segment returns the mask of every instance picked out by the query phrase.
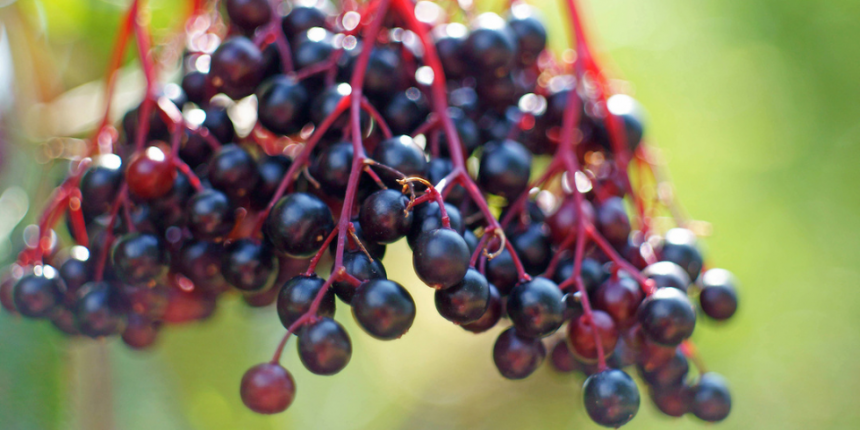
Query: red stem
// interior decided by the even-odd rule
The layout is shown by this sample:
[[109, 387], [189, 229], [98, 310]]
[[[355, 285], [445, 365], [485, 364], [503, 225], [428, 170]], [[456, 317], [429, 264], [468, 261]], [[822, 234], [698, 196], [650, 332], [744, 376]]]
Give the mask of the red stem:
[[364, 97], [363, 97], [361, 101], [361, 108], [368, 112], [371, 116], [378, 124], [385, 138], [388, 139], [392, 137], [392, 133], [389, 127], [382, 116], [374, 106]]

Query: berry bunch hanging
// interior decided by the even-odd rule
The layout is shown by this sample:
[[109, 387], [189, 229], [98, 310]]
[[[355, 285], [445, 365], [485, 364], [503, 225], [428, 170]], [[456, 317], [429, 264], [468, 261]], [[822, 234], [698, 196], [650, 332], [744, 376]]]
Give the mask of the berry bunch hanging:
[[[128, 40], [135, 39], [147, 81], [144, 101], [125, 115], [117, 132], [107, 115], [92, 137], [89, 152], [72, 161], [67, 179], [56, 189], [39, 220], [36, 237], [2, 278], [0, 293], [5, 310], [28, 318], [47, 319], [68, 335], [93, 337], [119, 336], [132, 348], [150, 348], [164, 326], [207, 319], [223, 295], [239, 293], [251, 307], [274, 304], [286, 332], [270, 361], [251, 367], [239, 383], [245, 406], [264, 415], [287, 410], [297, 392], [294, 379], [278, 362], [290, 336], [295, 336], [300, 360], [312, 374], [333, 375], [350, 363], [351, 335], [333, 318], [337, 310], [350, 312], [367, 335], [389, 341], [407, 334], [418, 310], [408, 288], [389, 278], [382, 261], [387, 246], [404, 239], [412, 251], [415, 274], [434, 291], [438, 315], [475, 334], [503, 325], [490, 355], [502, 377], [527, 378], [547, 357], [557, 371], [587, 373], [582, 395], [588, 415], [598, 424], [616, 428], [632, 420], [640, 406], [640, 389], [624, 369], [636, 367], [658, 409], [671, 417], [691, 413], [704, 421], [721, 421], [732, 407], [726, 381], [706, 369], [690, 339], [700, 315], [723, 322], [737, 311], [736, 279], [726, 270], [706, 267], [693, 230], [655, 168], [653, 150], [645, 143], [641, 107], [627, 95], [615, 94], [588, 41], [575, 0], [567, 0], [574, 47], [559, 59], [546, 49], [547, 32], [536, 11], [523, 3], [512, 4], [504, 16], [462, 9], [449, 13], [433, 3], [393, 0], [342, 3], [341, 9], [261, 0], [224, 0], [223, 15], [197, 1], [188, 20], [181, 84], [160, 84], [147, 30], [139, 18], [141, 5], [134, 0], [122, 23], [108, 79], [108, 110], [116, 72]], [[238, 135], [227, 106], [248, 97], [256, 103], [256, 124], [247, 136]], [[75, 245], [59, 250], [54, 230], [63, 219]], [[666, 230], [653, 225], [663, 210], [673, 215], [677, 227]], [[463, 16], [468, 25], [448, 21], [448, 16]]]

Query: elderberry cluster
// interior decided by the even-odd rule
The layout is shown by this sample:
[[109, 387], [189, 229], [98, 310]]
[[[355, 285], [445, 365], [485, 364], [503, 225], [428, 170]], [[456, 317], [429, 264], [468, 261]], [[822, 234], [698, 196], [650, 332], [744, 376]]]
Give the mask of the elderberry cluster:
[[[709, 422], [726, 418], [732, 402], [724, 379], [704, 368], [690, 339], [700, 314], [719, 322], [732, 317], [737, 307], [736, 280], [727, 270], [706, 268], [695, 234], [685, 227], [661, 232], [651, 224], [659, 208], [642, 198], [640, 189], [658, 184], [631, 182], [627, 170], [651, 171], [640, 106], [627, 95], [612, 95], [583, 38], [577, 41], [577, 63], [561, 62], [546, 50], [547, 32], [536, 10], [515, 3], [504, 17], [486, 12], [463, 24], [446, 21], [441, 7], [404, 0], [385, 0], [338, 11], [328, 7], [289, 4], [284, 16], [266, 0], [225, 0], [226, 27], [194, 20], [183, 60], [181, 85], [166, 84], [125, 115], [112, 151], [76, 160], [39, 222], [36, 239], [2, 280], [0, 295], [5, 309], [29, 318], [48, 319], [65, 333], [96, 338], [118, 335], [132, 348], [151, 347], [163, 325], [202, 320], [211, 315], [222, 296], [239, 293], [250, 306], [274, 305], [287, 334], [271, 361], [252, 367], [241, 380], [241, 398], [250, 409], [260, 413], [280, 413], [292, 403], [296, 389], [292, 375], [277, 362], [290, 335], [296, 336], [299, 357], [310, 373], [335, 375], [349, 363], [353, 348], [348, 333], [334, 318], [336, 308], [346, 306], [365, 333], [379, 340], [394, 340], [408, 333], [418, 310], [409, 289], [389, 278], [382, 261], [388, 246], [406, 239], [418, 278], [435, 291], [435, 306], [440, 316], [475, 334], [503, 324], [491, 357], [503, 378], [522, 379], [535, 372], [550, 351], [551, 366], [562, 372], [583, 371], [585, 409], [596, 423], [614, 428], [629, 422], [640, 408], [639, 388], [624, 369], [635, 365], [657, 408], [671, 417], [690, 413]], [[238, 133], [230, 110], [247, 99], [256, 105], [256, 123], [249, 134]], [[50, 231], [63, 215], [75, 246], [60, 251]], [[689, 375], [692, 361], [699, 375]]]

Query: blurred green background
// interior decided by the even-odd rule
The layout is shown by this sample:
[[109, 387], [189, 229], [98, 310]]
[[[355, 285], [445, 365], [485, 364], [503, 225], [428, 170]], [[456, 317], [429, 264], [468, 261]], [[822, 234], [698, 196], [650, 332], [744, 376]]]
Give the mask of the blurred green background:
[[[731, 417], [715, 429], [860, 429], [860, 329], [860, 51], [860, 1], [747, 0], [742, 2], [662, 0], [583, 0], [594, 41], [610, 56], [613, 73], [626, 79], [651, 116], [648, 137], [662, 149], [682, 201], [695, 218], [713, 222], [713, 236], [705, 240], [712, 264], [732, 270], [743, 282], [741, 311], [729, 325], [700, 324], [694, 337], [710, 368], [727, 376], [733, 389], [734, 407]], [[88, 430], [106, 422], [115, 429], [595, 429], [581, 406], [579, 377], [554, 374], [546, 365], [524, 382], [505, 381], [492, 365], [491, 350], [497, 331], [475, 336], [446, 322], [433, 310], [432, 291], [415, 280], [407, 253], [392, 251], [386, 261], [390, 276], [408, 287], [419, 304], [418, 318], [407, 336], [395, 342], [376, 342], [360, 331], [343, 305], [336, 318], [351, 332], [355, 350], [350, 365], [336, 377], [313, 376], [302, 367], [290, 342], [283, 363], [297, 379], [298, 397], [288, 412], [274, 417], [258, 417], [241, 406], [237, 384], [245, 369], [268, 358], [283, 331], [272, 309], [250, 310], [233, 300], [223, 303], [213, 321], [166, 330], [156, 352], [131, 352], [115, 339], [104, 343], [64, 340], [48, 325], [0, 315], [0, 430], [56, 429]], [[15, 58], [14, 77], [0, 71], [0, 108], [6, 116], [0, 194], [17, 185], [31, 194], [31, 208], [23, 224], [34, 217], [44, 195], [45, 165], [32, 164], [46, 136], [84, 131], [95, 116], [74, 116], [75, 111], [93, 111], [123, 1], [71, 0], [0, 0], [0, 65]], [[639, 415], [629, 429], [697, 429], [706, 426], [693, 418], [665, 419], [645, 400]], [[152, 7], [156, 38], [162, 38], [180, 23], [184, 2], [153, 0]], [[566, 12], [560, 3], [535, 1], [548, 17], [554, 48], [565, 48], [568, 37], [561, 18]], [[0, 261], [10, 259], [6, 227], [0, 225]], [[0, 221], [15, 218], [10, 200], [0, 200]], [[127, 73], [130, 88], [141, 82], [138, 74]], [[71, 88], [61, 103], [45, 104]], [[134, 90], [120, 104], [136, 103]], [[478, 1], [481, 10], [500, 6]]]

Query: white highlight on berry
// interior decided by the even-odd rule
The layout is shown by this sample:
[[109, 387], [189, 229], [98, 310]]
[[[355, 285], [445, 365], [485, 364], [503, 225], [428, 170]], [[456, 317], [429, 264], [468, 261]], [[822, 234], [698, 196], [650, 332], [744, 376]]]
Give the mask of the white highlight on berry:
[[354, 11], [350, 11], [345, 13], [343, 17], [342, 22], [343, 26], [346, 31], [351, 31], [355, 29], [359, 24], [361, 20], [361, 16], [358, 12]]
[[428, 66], [422, 66], [416, 70], [415, 78], [417, 82], [423, 85], [430, 85], [434, 82], [435, 75], [432, 69]]

